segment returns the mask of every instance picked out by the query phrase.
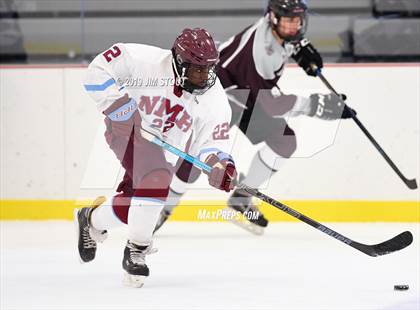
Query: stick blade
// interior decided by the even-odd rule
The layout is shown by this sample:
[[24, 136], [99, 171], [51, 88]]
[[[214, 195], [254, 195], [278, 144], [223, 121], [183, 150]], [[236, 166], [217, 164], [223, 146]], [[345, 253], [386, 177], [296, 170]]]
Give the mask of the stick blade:
[[410, 189], [414, 190], [418, 188], [418, 186], [416, 180], [417, 179], [413, 179], [409, 180], [406, 180], [405, 183], [409, 189]]
[[373, 245], [369, 245], [357, 244], [356, 248], [368, 255], [375, 257], [384, 255], [392, 253], [399, 250], [403, 249], [411, 244], [413, 240], [413, 237], [410, 231], [406, 231], [386, 241], [379, 244]]

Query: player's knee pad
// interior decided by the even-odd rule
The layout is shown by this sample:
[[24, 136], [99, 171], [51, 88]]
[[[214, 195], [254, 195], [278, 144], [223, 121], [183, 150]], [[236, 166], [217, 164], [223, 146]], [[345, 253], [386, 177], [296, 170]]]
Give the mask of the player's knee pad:
[[279, 156], [286, 158], [290, 158], [295, 151], [296, 151], [297, 145], [296, 137], [294, 131], [290, 127], [286, 126], [284, 133], [276, 133], [269, 136], [265, 141], [267, 145], [271, 148], [273, 152]]
[[122, 193], [114, 196], [112, 208], [116, 216], [123, 222], [127, 224], [128, 222], [128, 215], [132, 197], [147, 197], [165, 201], [169, 192], [169, 188], [172, 178], [170, 171], [163, 169], [159, 169], [145, 175], [139, 183], [139, 188], [133, 190], [130, 186], [130, 182], [124, 184], [127, 186], [121, 186]]
[[162, 200], [166, 200], [169, 190], [169, 186], [171, 182], [172, 178], [172, 174], [169, 170], [163, 169], [157, 169], [147, 174], [142, 178], [134, 192], [133, 196], [140, 197], [148, 197]]
[[182, 181], [186, 183], [193, 183], [199, 178], [201, 171], [190, 163], [184, 160], [183, 160], [178, 169], [176, 173], [176, 176]]

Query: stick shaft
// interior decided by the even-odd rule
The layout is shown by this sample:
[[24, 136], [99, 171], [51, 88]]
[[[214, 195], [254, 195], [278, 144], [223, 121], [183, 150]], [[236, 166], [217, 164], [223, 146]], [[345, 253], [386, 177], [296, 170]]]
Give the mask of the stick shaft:
[[[331, 237], [355, 248], [352, 240], [340, 234], [316, 221], [302, 214], [295, 210], [272, 198], [260, 192], [256, 189], [249, 187], [246, 184], [238, 183], [235, 179], [236, 187], [241, 189], [245, 191], [251, 195], [269, 204], [286, 213], [326, 234]], [[162, 141], [158, 138], [147, 132], [142, 131], [143, 137], [146, 133], [146, 139], [153, 143], [174, 154], [189, 162], [195, 166], [205, 171], [210, 172], [212, 168], [206, 164], [202, 162], [198, 159], [186, 153], [167, 143]]]
[[[350, 109], [351, 116], [354, 121], [374, 146], [381, 155], [400, 178], [410, 189], [417, 189], [416, 179], [411, 180], [407, 179], [383, 149], [366, 128], [352, 111]], [[337, 95], [340, 99], [343, 104], [345, 104], [344, 100], [342, 100], [339, 94], [323, 75], [320, 71], [318, 76], [330, 91]]]
[[174, 154], [186, 160], [198, 168], [209, 173], [210, 173], [212, 168], [203, 162], [196, 158], [163, 141], [158, 138], [152, 134], [142, 129], [141, 132], [142, 136], [147, 140], [153, 143]]
[[275, 207], [280, 210], [301, 221], [311, 226], [333, 238], [344, 243], [353, 247], [353, 243], [354, 241], [346, 237], [335, 231], [320, 223], [293, 209], [286, 205], [264, 194], [255, 189], [249, 187], [244, 184], [238, 184], [238, 188], [242, 189], [251, 195]]
[[[406, 247], [411, 244], [413, 239], [411, 233], [407, 231], [389, 240], [377, 245], [366, 245], [352, 240], [314, 220], [300, 213], [278, 201], [260, 192], [256, 189], [247, 186], [234, 180], [235, 186], [245, 191], [251, 195], [271, 205], [297, 219], [315, 228], [325, 234], [366, 254], [374, 257], [376, 256], [388, 254]], [[159, 139], [147, 131], [141, 130], [143, 137], [147, 140], [176, 155], [203, 170], [209, 172], [211, 171], [211, 167], [194, 157]]]

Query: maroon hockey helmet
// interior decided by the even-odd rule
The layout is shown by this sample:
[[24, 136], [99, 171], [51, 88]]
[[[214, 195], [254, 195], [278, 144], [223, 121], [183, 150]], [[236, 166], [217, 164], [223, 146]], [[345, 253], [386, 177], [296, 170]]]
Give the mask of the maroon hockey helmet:
[[[306, 0], [269, 0], [267, 10], [269, 14], [269, 18], [270, 24], [272, 28], [279, 36], [281, 38], [286, 41], [293, 42], [300, 41], [298, 40], [302, 39], [307, 29], [307, 7]], [[301, 25], [296, 34], [292, 35], [287, 35], [280, 33], [277, 26], [280, 22], [282, 17], [299, 17], [301, 20]]]
[[216, 78], [215, 68], [219, 58], [219, 54], [211, 36], [205, 29], [199, 28], [190, 29], [186, 27], [176, 39], [172, 47], [173, 61], [173, 67], [182, 88], [191, 93], [201, 95], [215, 84]]

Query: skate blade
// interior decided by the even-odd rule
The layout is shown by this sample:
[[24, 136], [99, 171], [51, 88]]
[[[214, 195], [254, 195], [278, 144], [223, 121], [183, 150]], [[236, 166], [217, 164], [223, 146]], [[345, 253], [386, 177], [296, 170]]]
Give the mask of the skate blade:
[[126, 286], [137, 288], [141, 288], [144, 284], [144, 283], [146, 276], [135, 275], [131, 275], [125, 272], [123, 280], [123, 284]]
[[[242, 228], [255, 235], [263, 235], [264, 233], [264, 228], [249, 221], [244, 218], [242, 218], [239, 220], [233, 219], [235, 218], [232, 218], [228, 220], [228, 221]], [[224, 211], [228, 212], [234, 209], [228, 207], [223, 210]]]

